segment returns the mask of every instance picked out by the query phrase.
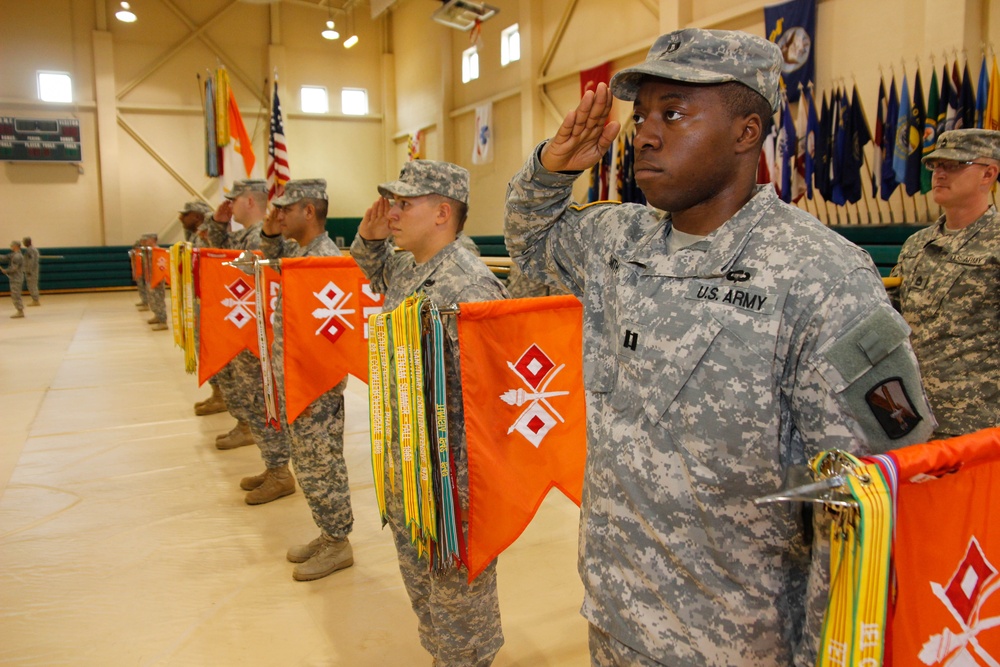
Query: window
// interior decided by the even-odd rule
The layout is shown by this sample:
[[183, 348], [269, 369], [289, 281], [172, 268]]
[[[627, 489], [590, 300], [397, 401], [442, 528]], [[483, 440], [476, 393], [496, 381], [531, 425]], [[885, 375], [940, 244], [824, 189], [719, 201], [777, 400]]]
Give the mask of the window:
[[505, 66], [520, 59], [520, 45], [519, 28], [518, 24], [513, 24], [501, 32], [501, 65]]
[[328, 95], [325, 87], [315, 86], [302, 86], [300, 94], [302, 111], [306, 113], [327, 113], [329, 110]]
[[462, 82], [466, 83], [479, 77], [479, 61], [477, 47], [471, 47], [462, 52]]
[[41, 101], [49, 102], [68, 103], [72, 102], [72, 83], [70, 75], [64, 72], [38, 71], [37, 75], [38, 85], [38, 94]]
[[343, 88], [341, 96], [342, 113], [348, 115], [368, 115], [368, 103], [367, 92], [365, 89], [349, 88]]

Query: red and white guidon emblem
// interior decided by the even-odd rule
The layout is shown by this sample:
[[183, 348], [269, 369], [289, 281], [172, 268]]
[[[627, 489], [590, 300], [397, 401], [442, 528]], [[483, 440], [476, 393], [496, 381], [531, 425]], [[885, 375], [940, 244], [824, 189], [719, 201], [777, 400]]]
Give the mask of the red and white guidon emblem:
[[510, 427], [506, 433], [518, 432], [537, 448], [556, 423], [565, 421], [548, 399], [568, 395], [570, 391], [547, 391], [550, 384], [566, 364], [557, 366], [546, 353], [534, 343], [529, 346], [515, 363], [507, 362], [508, 366], [524, 384], [526, 388], [509, 389], [499, 397], [508, 405], [519, 406], [527, 405], [515, 422]]
[[355, 309], [344, 308], [353, 294], [347, 293], [330, 280], [319, 292], [313, 292], [314, 296], [322, 303], [322, 307], [312, 311], [313, 318], [323, 321], [314, 334], [324, 336], [332, 343], [337, 341], [343, 333], [349, 329], [354, 330], [353, 326], [345, 316], [355, 314]]
[[1000, 616], [982, 618], [980, 614], [985, 601], [1000, 588], [1000, 576], [997, 569], [988, 560], [975, 536], [970, 539], [966, 553], [946, 586], [930, 581], [932, 592], [945, 606], [959, 625], [960, 632], [956, 633], [945, 627], [941, 633], [932, 635], [923, 645], [919, 657], [924, 664], [952, 667], [996, 666], [1000, 663], [983, 648], [976, 637], [983, 632], [1000, 627]]
[[255, 320], [255, 293], [253, 288], [241, 278], [237, 278], [234, 282], [225, 286], [232, 298], [224, 298], [220, 303], [231, 309], [224, 318], [240, 329], [250, 322]]

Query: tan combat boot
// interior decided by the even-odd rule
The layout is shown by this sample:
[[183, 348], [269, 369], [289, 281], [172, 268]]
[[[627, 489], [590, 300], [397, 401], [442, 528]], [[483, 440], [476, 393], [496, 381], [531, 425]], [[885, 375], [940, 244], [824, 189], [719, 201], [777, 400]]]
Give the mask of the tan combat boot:
[[322, 534], [307, 544], [296, 545], [289, 548], [286, 555], [287, 560], [293, 563], [304, 563], [314, 556], [324, 545], [324, 534]]
[[[242, 478], [240, 482], [240, 488], [247, 491], [251, 491], [261, 486], [267, 478], [267, 468], [265, 471], [259, 474]], [[292, 561], [296, 563], [300, 561]]]
[[227, 438], [231, 436], [248, 430], [248, 426], [242, 421], [238, 421], [231, 430], [225, 433], [219, 434], [216, 437], [216, 442], [220, 441]]
[[167, 323], [158, 321], [150, 327], [152, 331], [160, 331], [169, 329]]
[[155, 324], [160, 321], [158, 320], [160, 319], [156, 316], [155, 316], [146, 321], [149, 324]]
[[203, 406], [213, 401], [223, 401], [222, 395], [218, 384], [210, 384], [210, 386], [212, 393], [208, 398], [196, 402], [194, 406], [196, 410], [201, 406]]
[[143, 312], [145, 311], [149, 311], [150, 309], [148, 305], [139, 303], [141, 304], [136, 304], [137, 307], [139, 311]]
[[296, 566], [293, 570], [293, 579], [300, 581], [310, 581], [325, 577], [339, 570], [347, 568], [353, 565], [353, 553], [351, 545], [347, 539], [336, 540], [324, 534], [321, 538], [322, 544], [315, 554], [306, 561]]
[[223, 437], [216, 440], [216, 448], [222, 450], [227, 450], [255, 444], [253, 437], [249, 429], [248, 425], [243, 422], [238, 422], [235, 428]]
[[245, 500], [246, 504], [255, 505], [267, 503], [291, 494], [295, 492], [295, 481], [287, 465], [276, 468], [268, 469], [265, 473], [265, 478], [262, 484], [255, 489], [246, 494]]
[[213, 385], [213, 394], [207, 399], [195, 404], [194, 409], [196, 416], [204, 416], [218, 413], [226, 411], [227, 409], [223, 396], [217, 385]]

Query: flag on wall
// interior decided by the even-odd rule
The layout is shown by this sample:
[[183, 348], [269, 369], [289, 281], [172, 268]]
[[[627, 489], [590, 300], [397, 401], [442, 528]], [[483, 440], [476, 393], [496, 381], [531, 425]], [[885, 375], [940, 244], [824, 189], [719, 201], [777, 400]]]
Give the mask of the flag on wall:
[[220, 155], [217, 139], [216, 105], [215, 101], [216, 95], [214, 81], [210, 75], [206, 80], [204, 86], [205, 137], [206, 165], [206, 176], [219, 177]]
[[461, 304], [458, 325], [469, 470], [469, 530], [468, 565], [470, 581], [522, 533], [553, 485], [578, 505], [581, 501], [586, 445], [586, 411], [582, 371], [582, 306], [574, 296], [560, 296]]
[[415, 133], [408, 135], [407, 140], [408, 158], [410, 161], [424, 158], [424, 133], [421, 129], [415, 132]]
[[579, 71], [580, 91], [581, 98], [587, 90], [595, 90], [598, 83], [603, 83], [608, 84], [610, 80], [611, 70], [611, 62], [606, 62], [593, 68]]
[[815, 60], [813, 55], [815, 40], [815, 8], [816, 0], [790, 0], [782, 3], [764, 7], [765, 35], [780, 48], [783, 58], [781, 77], [790, 102], [798, 101], [802, 87], [814, 80]]
[[284, 132], [282, 112], [278, 94], [278, 85], [277, 76], [275, 76], [273, 87], [272, 110], [270, 120], [270, 125], [266, 174], [268, 189], [268, 202], [284, 193], [284, 186], [290, 179], [290, 170]]
[[804, 177], [807, 199], [813, 199], [813, 181], [816, 168], [816, 156], [817, 136], [819, 132], [819, 122], [814, 100], [814, 91], [810, 87], [806, 98], [808, 105], [806, 135], [806, 150], [804, 166]]
[[863, 196], [864, 183], [860, 173], [864, 163], [864, 148], [872, 139], [871, 133], [856, 84], [852, 92], [852, 97], [848, 113], [848, 118], [845, 124], [847, 135], [847, 145], [844, 155], [841, 179], [844, 196], [849, 203], [857, 203]]
[[795, 154], [797, 147], [797, 136], [787, 97], [782, 96], [780, 107], [781, 121], [777, 136], [776, 161], [779, 166], [778, 195], [785, 202], [792, 202], [792, 186]]
[[895, 144], [893, 156], [893, 168], [896, 183], [906, 184], [906, 167], [909, 154], [909, 139], [911, 104], [908, 80], [904, 71], [899, 100], [898, 112], [896, 118], [896, 127]]
[[887, 107], [887, 97], [884, 83], [884, 79], [880, 75], [880, 84], [878, 94], [876, 112], [876, 122], [873, 135], [872, 189], [871, 193], [873, 198], [877, 195], [882, 176], [880, 168], [883, 154], [883, 140], [885, 128], [885, 119]]
[[286, 258], [282, 260], [282, 315], [284, 343], [285, 403], [288, 422], [293, 422], [312, 402], [338, 384], [349, 373], [363, 381], [368, 382], [368, 316], [381, 312], [382, 295], [375, 294], [354, 259], [347, 256]]
[[[963, 72], [963, 77], [959, 97], [959, 109], [962, 122], [961, 128], [970, 129], [976, 127], [976, 102], [972, 79], [969, 69], [967, 60]], [[958, 125], [956, 123], [956, 129], [960, 129]]]
[[492, 102], [488, 102], [475, 108], [474, 120], [475, 132], [472, 154], [472, 164], [487, 164], [493, 161], [494, 132], [492, 118]]
[[244, 125], [236, 100], [230, 87], [228, 91], [229, 100], [227, 113], [229, 117], [228, 122], [230, 134], [230, 142], [226, 145], [233, 151], [226, 155], [228, 162], [227, 169], [231, 169], [233, 181], [250, 177], [255, 163], [255, 157], [251, 140]]
[[985, 52], [984, 53], [981, 64], [978, 83], [976, 101], [976, 122], [975, 127], [981, 129], [985, 128], [985, 114], [988, 103], [989, 91], [989, 73]]

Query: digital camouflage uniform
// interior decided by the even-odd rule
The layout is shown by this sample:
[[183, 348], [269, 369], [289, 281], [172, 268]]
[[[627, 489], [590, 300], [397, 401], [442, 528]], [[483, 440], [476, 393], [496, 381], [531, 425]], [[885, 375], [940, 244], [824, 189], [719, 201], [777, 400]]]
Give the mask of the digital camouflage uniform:
[[[284, 401], [280, 401], [281, 425], [290, 444], [292, 461], [298, 482], [306, 496], [314, 521], [324, 534], [336, 540], [346, 539], [354, 526], [347, 467], [343, 452], [345, 416], [343, 393], [347, 383], [347, 378], [320, 396], [290, 425], [287, 420]], [[295, 242], [279, 238], [262, 238], [262, 250], [269, 259], [285, 257], [316, 257], [341, 256], [341, 251], [324, 231], [302, 248]], [[282, 295], [279, 290], [274, 318], [274, 339], [272, 345], [272, 364], [280, 397], [285, 395]]]
[[13, 250], [7, 255], [8, 263], [7, 269], [3, 269], [3, 273], [8, 277], [11, 300], [15, 308], [18, 313], [23, 313], [22, 287], [23, 281], [23, 274], [24, 258], [20, 250]]
[[975, 222], [956, 233], [944, 230], [946, 219], [943, 215], [936, 223], [910, 236], [904, 244], [891, 275], [903, 279], [900, 287], [890, 290], [890, 296], [912, 329], [911, 341], [918, 359], [929, 400], [939, 423], [936, 433], [938, 437], [950, 437], [1000, 425], [1000, 269], [1000, 214], [993, 206]]
[[[285, 433], [268, 426], [267, 420], [260, 360], [254, 353], [244, 349], [235, 356], [217, 376], [229, 412], [239, 421], [247, 425], [260, 450], [262, 459], [268, 469], [279, 468], [287, 464], [290, 457], [288, 439]], [[243, 229], [232, 231], [225, 225], [210, 223], [214, 228], [209, 231], [210, 247], [252, 251], [262, 249], [262, 220]]]
[[[636, 204], [576, 206], [571, 203], [574, 175], [547, 172], [535, 153], [508, 189], [505, 236], [512, 257], [524, 272], [577, 295], [584, 304], [584, 368], [588, 407], [588, 452], [581, 517], [579, 569], [586, 590], [582, 614], [599, 629], [653, 661], [672, 666], [812, 666], [825, 603], [828, 546], [811, 550], [804, 541], [803, 511], [799, 504], [754, 505], [753, 500], [778, 489], [786, 466], [805, 463], [819, 451], [835, 448], [861, 454], [925, 441], [933, 427], [904, 323], [891, 307], [869, 256], [799, 209], [781, 203], [770, 186], [758, 187], [753, 198], [733, 217], [701, 241], [668, 256], [669, 218]], [[866, 394], [884, 383], [900, 397], [902, 420], [895, 421], [886, 409], [866, 404]]]
[[25, 287], [36, 304], [39, 300], [39, 292], [38, 288], [39, 280], [40, 254], [36, 247], [23, 245], [24, 265], [24, 277]]
[[[388, 479], [389, 470], [387, 466], [385, 484], [388, 521], [396, 547], [401, 574], [417, 618], [421, 644], [434, 658], [436, 667], [478, 667], [490, 664], [504, 642], [496, 583], [496, 562], [491, 563], [470, 585], [466, 568], [451, 568], [442, 573], [430, 572], [427, 560], [419, 560], [405, 523], [401, 492], [402, 484], [398, 468], [394, 481]], [[441, 308], [458, 303], [494, 300], [508, 298], [505, 289], [481, 260], [458, 238], [419, 266], [410, 252], [395, 252], [389, 239], [368, 241], [357, 235], [350, 252], [370, 281], [372, 290], [384, 295], [383, 312], [393, 311], [409, 295], [422, 292]], [[454, 460], [460, 507], [464, 513], [468, 507], [468, 467], [461, 385], [457, 325], [454, 317], [444, 316], [442, 321], [445, 333], [444, 350], [447, 373], [448, 427], [450, 445]], [[420, 160], [424, 167], [459, 169], [453, 165]], [[383, 195], [393, 192], [407, 196], [394, 187], [399, 181], [379, 187]], [[393, 433], [391, 448], [399, 453], [398, 433]], [[465, 198], [453, 197], [467, 202], [468, 174], [464, 177]], [[415, 163], [410, 161], [404, 168], [403, 177]], [[467, 537], [468, 525], [463, 519], [462, 528]], [[444, 176], [458, 178], [448, 170]]]

